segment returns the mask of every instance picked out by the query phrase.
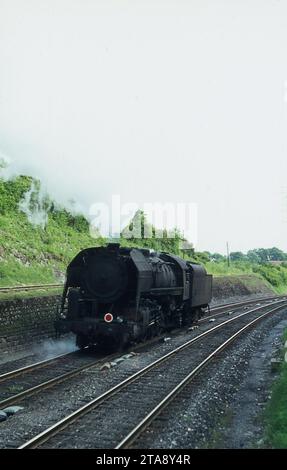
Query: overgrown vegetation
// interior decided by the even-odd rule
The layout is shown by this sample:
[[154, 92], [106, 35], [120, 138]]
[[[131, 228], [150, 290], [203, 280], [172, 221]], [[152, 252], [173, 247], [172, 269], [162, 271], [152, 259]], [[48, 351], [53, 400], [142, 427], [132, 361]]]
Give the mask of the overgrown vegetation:
[[231, 275], [252, 274], [262, 279], [278, 293], [283, 293], [287, 292], [287, 268], [285, 263], [278, 265], [274, 265], [267, 263], [259, 264], [248, 261], [241, 261], [231, 262], [229, 268], [226, 261], [221, 261], [215, 262], [209, 261], [204, 263], [208, 271], [216, 276]]
[[[44, 228], [40, 225], [33, 225], [28, 219], [26, 214], [19, 209], [19, 204], [30, 189], [33, 182], [32, 178], [25, 176], [18, 176], [17, 178], [7, 181], [0, 179], [0, 285], [44, 283], [54, 282], [61, 279], [68, 263], [79, 250], [88, 246], [104, 244], [104, 239], [95, 240], [90, 237], [88, 221], [81, 215], [72, 215], [63, 208], [57, 206], [47, 198], [42, 198], [42, 205], [41, 210], [45, 210], [48, 218], [47, 224]], [[40, 190], [39, 184], [35, 184], [35, 189], [31, 196], [28, 209], [32, 212], [38, 209], [37, 194]]]
[[[103, 237], [94, 238], [90, 236], [88, 222], [83, 215], [73, 215], [64, 208], [58, 206], [46, 196], [40, 195], [40, 186], [38, 182], [27, 176], [19, 176], [12, 180], [6, 181], [0, 178], [0, 286], [19, 284], [48, 283], [62, 279], [67, 265], [71, 260], [81, 249], [92, 246], [103, 246], [107, 241]], [[155, 234], [155, 229], [151, 226], [152, 238], [141, 240], [133, 238], [128, 239], [121, 237], [118, 241], [124, 246], [142, 246], [164, 251], [180, 254], [180, 243], [182, 239], [179, 231], [173, 239], [168, 238], [168, 234], [164, 233], [163, 239], [156, 239]], [[30, 216], [39, 212], [44, 210], [47, 222], [44, 227], [40, 224], [35, 224], [27, 218], [27, 212]], [[24, 205], [21, 204], [27, 192], [31, 192], [25, 214], [21, 209]], [[144, 216], [140, 211], [135, 217], [141, 217], [144, 221]]]
[[[287, 349], [285, 346], [282, 353], [283, 357], [283, 360], [280, 372], [280, 376], [273, 386], [271, 399], [265, 411], [266, 437], [266, 441], [267, 445], [276, 448], [287, 448], [287, 409], [286, 405], [287, 389]], [[284, 342], [287, 346], [287, 329], [286, 328], [283, 338]]]
[[[83, 215], [76, 215], [69, 212], [52, 201], [46, 194], [42, 194], [40, 183], [27, 176], [19, 176], [11, 180], [0, 179], [0, 285], [47, 283], [58, 281], [62, 279], [67, 265], [80, 249], [92, 246], [103, 246], [107, 241], [99, 235], [96, 239], [90, 235], [88, 222]], [[209, 272], [215, 275], [229, 275], [252, 274], [264, 280], [279, 293], [287, 291], [287, 255], [277, 248], [250, 250], [246, 255], [240, 252], [230, 253], [230, 266], [228, 266], [226, 257], [218, 253], [202, 252], [195, 252], [191, 245], [185, 241], [180, 231], [176, 230], [173, 238], [164, 230], [161, 238], [158, 238], [155, 227], [147, 223], [144, 212], [138, 211], [129, 225], [123, 232], [118, 240], [122, 246], [145, 247], [160, 251], [171, 252], [196, 262], [203, 263]], [[132, 231], [136, 223], [139, 223], [141, 235], [149, 233], [149, 237], [140, 239], [133, 236], [126, 238], [127, 232]], [[270, 262], [281, 262], [281, 265], [274, 265]]]

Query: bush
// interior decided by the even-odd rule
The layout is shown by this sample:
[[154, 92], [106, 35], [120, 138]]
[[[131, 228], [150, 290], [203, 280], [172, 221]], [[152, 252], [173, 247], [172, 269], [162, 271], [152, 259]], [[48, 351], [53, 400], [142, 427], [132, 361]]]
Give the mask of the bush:
[[18, 210], [19, 203], [23, 197], [26, 192], [30, 189], [33, 179], [28, 176], [18, 176], [12, 180], [6, 181], [0, 178], [0, 214], [5, 214], [10, 212], [14, 212]]
[[253, 267], [253, 272], [260, 274], [260, 275], [272, 285], [276, 287], [278, 287], [285, 283], [286, 286], [287, 280], [287, 270], [286, 268], [281, 266], [263, 265], [258, 265]]

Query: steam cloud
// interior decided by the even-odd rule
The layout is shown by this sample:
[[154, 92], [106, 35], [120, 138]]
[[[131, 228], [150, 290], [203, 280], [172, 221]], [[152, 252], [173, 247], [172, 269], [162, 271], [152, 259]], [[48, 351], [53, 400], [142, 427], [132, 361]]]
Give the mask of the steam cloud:
[[198, 249], [225, 252], [226, 241], [230, 240], [233, 251], [246, 251], [253, 246], [279, 246], [286, 251], [286, 138], [287, 113], [284, 90], [287, 74], [287, 61], [283, 51], [287, 32], [282, 30], [282, 19], [287, 13], [287, 2], [267, 2], [258, 16], [258, 0], [246, 2], [208, 2], [208, 8], [202, 8], [202, 1], [184, 2], [168, 2], [168, 8], [163, 7], [163, 2], [120, 2], [65, 0], [54, 2], [29, 1], [11, 0], [0, 2], [0, 104], [0, 150], [11, 157], [14, 172], [40, 178], [51, 197], [63, 205], [72, 197], [84, 206], [84, 215], [92, 204], [100, 202], [110, 204], [112, 194], [120, 194], [122, 203], [135, 202], [140, 206], [146, 202], [193, 202], [199, 205]]
[[33, 352], [40, 356], [43, 360], [55, 357], [55, 356], [75, 351], [78, 349], [75, 343], [75, 338], [69, 338], [62, 339], [58, 340], [48, 339], [39, 345], [33, 347]]
[[0, 151], [0, 178], [4, 179], [6, 181], [11, 178], [10, 166], [11, 160], [9, 157]]
[[53, 203], [56, 208], [64, 208], [73, 215], [84, 215], [88, 220], [89, 216], [87, 206], [71, 197], [67, 197], [69, 195], [66, 191], [66, 197], [59, 193], [53, 191], [53, 187], [47, 189], [47, 185], [42, 175], [29, 170], [23, 171], [16, 161], [0, 151], [0, 178], [6, 181], [10, 180], [20, 174], [31, 176], [35, 179], [32, 183], [30, 188], [25, 194], [18, 207], [21, 211], [25, 213], [28, 219], [31, 224], [45, 228], [48, 221], [48, 211], [51, 206], [53, 199]]
[[35, 183], [33, 180], [30, 190], [25, 193], [24, 198], [20, 201], [19, 205], [19, 209], [26, 214], [28, 219], [31, 224], [45, 228], [48, 221], [47, 207], [46, 209], [45, 205], [47, 200], [47, 196], [40, 187], [36, 187]]

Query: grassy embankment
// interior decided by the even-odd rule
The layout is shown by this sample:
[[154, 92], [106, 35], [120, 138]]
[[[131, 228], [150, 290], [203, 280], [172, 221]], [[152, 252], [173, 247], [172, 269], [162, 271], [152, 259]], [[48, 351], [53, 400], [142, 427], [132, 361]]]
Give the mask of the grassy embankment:
[[274, 448], [287, 448], [287, 408], [286, 404], [287, 396], [287, 328], [282, 338], [286, 347], [282, 350], [283, 360], [280, 370], [280, 375], [273, 385], [271, 398], [265, 412], [264, 418], [266, 429], [266, 437], [265, 441], [267, 446]]
[[[48, 222], [44, 228], [38, 225], [36, 226], [29, 222], [27, 215], [19, 209], [19, 203], [30, 189], [33, 181], [29, 176], [19, 176], [13, 180], [5, 181], [0, 177], [0, 286], [54, 283], [62, 280], [67, 265], [80, 250], [87, 247], [104, 245], [107, 241], [100, 237], [95, 239], [90, 236], [88, 222], [82, 215], [73, 215], [57, 205], [46, 197], [39, 202], [39, 184], [34, 182], [35, 189], [30, 198], [29, 207], [30, 211], [44, 210], [47, 214]], [[279, 294], [287, 291], [287, 264], [280, 266], [273, 266], [254, 263], [247, 261], [234, 261], [229, 268], [225, 259], [211, 262], [206, 253], [196, 253], [191, 249], [184, 257], [204, 264], [209, 273], [219, 276], [230, 276], [251, 275], [245, 281], [251, 283], [262, 278], [266, 284]], [[130, 240], [121, 237], [120, 242], [122, 246], [144, 246], [177, 254], [183, 257], [183, 253], [180, 249], [181, 237], [179, 233], [175, 239], [164, 238], [160, 239], [153, 238], [140, 240], [136, 239]]]
[[[101, 237], [95, 238], [91, 237], [87, 220], [81, 215], [73, 215], [63, 208], [57, 205], [48, 198], [39, 197], [40, 186], [27, 176], [19, 176], [13, 180], [5, 181], [0, 178], [0, 286], [6, 286], [53, 283], [62, 281], [67, 265], [81, 249], [93, 246], [103, 246], [107, 241]], [[159, 250], [172, 252], [180, 254], [179, 245], [181, 239], [179, 235], [174, 239], [162, 239], [128, 240], [121, 237], [120, 242], [122, 246], [145, 246]], [[30, 189], [33, 182], [35, 188], [31, 196], [28, 207], [30, 212], [44, 211], [48, 219], [44, 227], [30, 223], [26, 214], [19, 209], [19, 204]]]
[[250, 288], [258, 282], [258, 279], [262, 280], [265, 284], [275, 292], [279, 294], [283, 294], [287, 292], [287, 264], [285, 263], [280, 266], [264, 265], [253, 263], [246, 261], [239, 261], [232, 262], [230, 266], [228, 267], [226, 262], [208, 262], [204, 263], [207, 271], [215, 276], [229, 276], [236, 277], [246, 275], [244, 282], [247, 283]]

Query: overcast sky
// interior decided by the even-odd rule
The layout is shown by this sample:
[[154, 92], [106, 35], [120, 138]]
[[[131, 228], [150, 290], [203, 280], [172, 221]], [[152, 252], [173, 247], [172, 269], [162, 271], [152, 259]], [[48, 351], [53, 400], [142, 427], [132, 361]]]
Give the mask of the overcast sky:
[[110, 202], [111, 194], [120, 194], [122, 202], [192, 202], [198, 204], [198, 249], [224, 252], [227, 239], [233, 251], [275, 245], [287, 251], [287, 8], [287, 2], [275, 0], [152, 0], [0, 0], [0, 152], [10, 157], [14, 170], [41, 177], [52, 195], [63, 201], [72, 197], [86, 207], [97, 201]]

